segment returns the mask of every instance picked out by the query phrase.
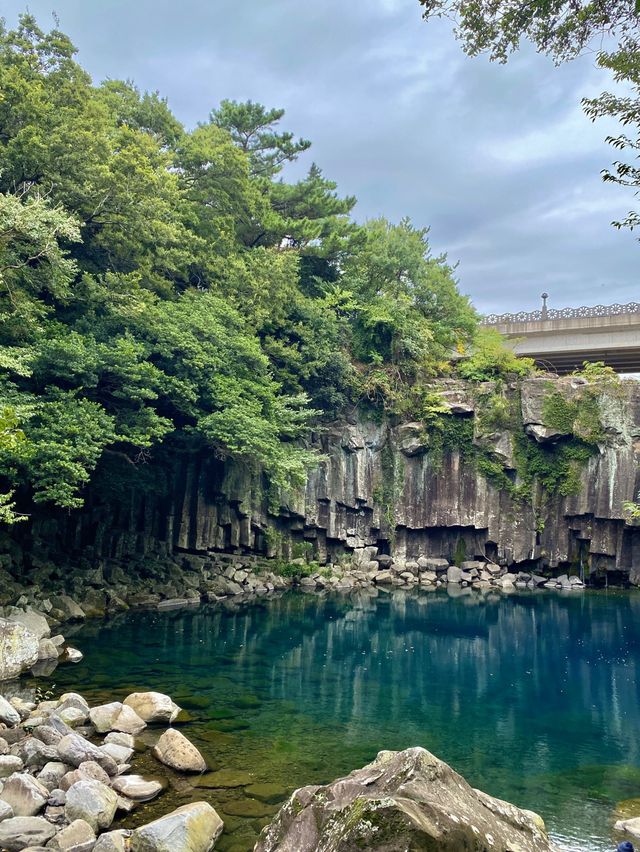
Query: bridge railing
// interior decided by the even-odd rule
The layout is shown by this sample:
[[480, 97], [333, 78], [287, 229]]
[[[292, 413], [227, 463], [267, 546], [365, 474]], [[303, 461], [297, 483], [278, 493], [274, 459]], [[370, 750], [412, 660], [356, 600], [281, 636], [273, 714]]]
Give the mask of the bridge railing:
[[545, 307], [538, 310], [527, 312], [523, 311], [516, 313], [492, 314], [484, 316], [481, 320], [482, 325], [494, 325], [510, 323], [522, 323], [557, 319], [603, 317], [640, 313], [640, 303], [635, 302], [624, 304], [600, 305], [589, 307], [584, 306], [575, 308], [549, 309]]

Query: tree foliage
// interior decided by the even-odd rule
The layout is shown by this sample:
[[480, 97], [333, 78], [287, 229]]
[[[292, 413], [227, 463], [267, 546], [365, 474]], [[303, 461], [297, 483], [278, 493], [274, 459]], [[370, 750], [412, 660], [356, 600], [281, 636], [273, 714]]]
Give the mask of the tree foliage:
[[301, 180], [287, 182], [285, 166], [307, 150], [310, 143], [279, 127], [284, 111], [224, 100], [199, 127], [187, 132], [158, 93], [140, 92], [133, 83], [114, 80], [96, 86], [74, 59], [75, 49], [63, 32], [41, 30], [32, 16], [23, 14], [16, 29], [0, 28], [0, 478], [0, 520], [17, 519], [14, 502], [79, 508], [98, 465], [103, 483], [112, 463], [137, 472], [161, 445], [205, 450], [242, 459], [283, 489], [303, 480], [312, 459], [303, 437], [314, 419], [334, 417], [365, 400], [387, 411], [404, 411], [420, 398], [423, 380], [451, 370], [451, 350], [472, 345], [478, 321], [466, 298], [460, 295], [447, 258], [431, 255], [426, 230], [381, 219], [358, 225], [350, 215], [356, 199], [341, 194], [315, 163]]

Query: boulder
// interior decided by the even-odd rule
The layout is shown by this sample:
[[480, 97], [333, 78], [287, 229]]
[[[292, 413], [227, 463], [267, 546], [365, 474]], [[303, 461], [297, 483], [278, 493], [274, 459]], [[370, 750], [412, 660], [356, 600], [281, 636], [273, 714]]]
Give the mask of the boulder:
[[67, 792], [65, 815], [70, 822], [80, 819], [86, 821], [95, 832], [106, 829], [110, 826], [113, 821], [116, 812], [118, 798], [117, 794], [103, 783], [94, 779], [86, 778], [75, 783]]
[[38, 659], [38, 638], [22, 624], [5, 619], [0, 619], [0, 681], [14, 678], [35, 664]]
[[113, 779], [112, 786], [115, 791], [126, 798], [139, 802], [149, 801], [157, 796], [162, 792], [166, 785], [160, 781], [153, 779], [148, 779], [138, 775], [123, 775]]
[[57, 646], [48, 638], [44, 638], [39, 641], [38, 648], [38, 660], [57, 660], [59, 653]]
[[446, 576], [448, 583], [456, 584], [462, 582], [463, 573], [461, 569], [457, 566], [453, 565], [447, 569]]
[[13, 810], [9, 804], [0, 799], [0, 822], [1, 822], [14, 816]]
[[20, 715], [17, 711], [4, 697], [0, 696], [0, 722], [10, 727], [13, 727], [19, 724], [20, 720]]
[[121, 732], [110, 732], [105, 736], [104, 741], [105, 744], [110, 743], [126, 747], [127, 748], [134, 749], [135, 745], [135, 740], [132, 735]]
[[117, 775], [117, 765], [114, 760], [89, 741], [77, 734], [72, 733], [64, 736], [57, 745], [57, 752], [61, 761], [75, 767], [79, 767], [81, 763], [94, 761], [107, 772], [107, 775]]
[[71, 598], [67, 595], [55, 595], [50, 598], [52, 604], [56, 609], [60, 611], [65, 621], [80, 621], [85, 619], [86, 615], [82, 608]]
[[23, 610], [12, 607], [6, 617], [9, 622], [19, 624], [25, 627], [28, 632], [35, 636], [38, 641], [44, 638], [50, 637], [51, 631], [46, 617], [41, 613], [31, 609]]
[[68, 767], [63, 762], [53, 761], [47, 763], [39, 773], [37, 777], [40, 783], [42, 784], [50, 791], [59, 787], [61, 780], [68, 771]]
[[188, 850], [188, 852], [210, 852], [223, 829], [223, 821], [211, 805], [205, 802], [198, 802], [183, 806], [167, 815], [134, 830], [130, 840], [130, 852], [177, 852], [177, 850]]
[[0, 798], [10, 805], [16, 817], [27, 817], [34, 816], [40, 812], [46, 804], [50, 793], [47, 788], [32, 776], [25, 773], [15, 773], [6, 779]]
[[616, 821], [614, 825], [614, 830], [624, 832], [636, 838], [640, 838], [640, 817], [637, 817], [628, 819]]
[[140, 693], [131, 693], [124, 701], [124, 705], [131, 707], [137, 715], [146, 723], [163, 723], [168, 724], [173, 722], [177, 717], [181, 709], [169, 696], [156, 692], [144, 692]]
[[128, 763], [135, 749], [110, 742], [100, 746], [100, 750], [114, 759], [118, 766]]
[[329, 785], [306, 787], [296, 790], [269, 826], [264, 829], [255, 847], [255, 852], [274, 852], [287, 849], [303, 852], [317, 852], [330, 836], [332, 852], [350, 852], [354, 849], [384, 852], [393, 850], [422, 849], [432, 852], [514, 852], [554, 852], [540, 817], [475, 790], [449, 766], [422, 748], [412, 748], [399, 752], [380, 752], [374, 762]]
[[56, 827], [42, 817], [14, 817], [0, 822], [0, 848], [9, 852], [20, 852], [25, 849], [36, 847], [44, 847], [47, 843], [56, 833]]
[[175, 729], [167, 729], [162, 735], [153, 749], [154, 756], [164, 764], [179, 771], [186, 772], [203, 772], [207, 768], [205, 760], [195, 746], [183, 735]]
[[105, 733], [113, 730], [131, 734], [139, 734], [147, 725], [131, 707], [117, 701], [90, 709], [89, 714], [92, 723], [99, 733]]
[[124, 830], [117, 830], [101, 834], [93, 848], [93, 852], [124, 852], [127, 848], [127, 839], [131, 833]]
[[90, 852], [94, 847], [96, 840], [95, 832], [87, 822], [81, 819], [77, 819], [61, 830], [48, 844], [48, 848], [54, 850], [54, 852]]

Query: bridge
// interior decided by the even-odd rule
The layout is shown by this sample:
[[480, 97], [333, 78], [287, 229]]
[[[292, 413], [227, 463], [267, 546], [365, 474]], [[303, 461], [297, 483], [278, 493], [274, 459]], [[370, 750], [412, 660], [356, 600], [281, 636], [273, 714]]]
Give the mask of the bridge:
[[584, 361], [602, 361], [620, 373], [640, 373], [640, 303], [616, 304], [605, 306], [551, 309], [546, 304], [548, 294], [543, 293], [542, 309], [534, 311], [485, 316], [482, 321], [484, 325], [495, 328], [509, 339], [515, 354], [533, 358], [538, 366], [562, 374], [568, 373], [580, 368]]

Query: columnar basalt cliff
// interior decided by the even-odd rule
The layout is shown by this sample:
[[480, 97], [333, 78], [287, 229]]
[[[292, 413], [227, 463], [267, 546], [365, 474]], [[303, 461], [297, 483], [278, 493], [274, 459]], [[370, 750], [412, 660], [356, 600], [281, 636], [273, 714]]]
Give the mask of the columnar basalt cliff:
[[[640, 487], [640, 384], [626, 381], [612, 393], [590, 392], [583, 379], [536, 377], [504, 389], [488, 384], [472, 387], [450, 379], [437, 385], [442, 407], [432, 423], [367, 419], [363, 414], [319, 428], [310, 438], [322, 457], [303, 490], [289, 495], [273, 495], [263, 477], [238, 461], [220, 459], [210, 452], [166, 451], [140, 473], [124, 479], [109, 492], [95, 488], [88, 494], [85, 509], [67, 515], [35, 514], [31, 520], [14, 528], [12, 540], [6, 539], [2, 566], [25, 577], [46, 559], [83, 565], [89, 572], [99, 564], [216, 552], [296, 559], [303, 554], [321, 564], [353, 558], [361, 564], [376, 554], [391, 554], [398, 560], [437, 556], [453, 561], [482, 558], [504, 565], [552, 573], [571, 567], [596, 580], [621, 579], [640, 570], [640, 530], [625, 519], [623, 503], [634, 499]], [[500, 417], [486, 414], [499, 403]]]

